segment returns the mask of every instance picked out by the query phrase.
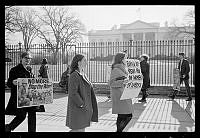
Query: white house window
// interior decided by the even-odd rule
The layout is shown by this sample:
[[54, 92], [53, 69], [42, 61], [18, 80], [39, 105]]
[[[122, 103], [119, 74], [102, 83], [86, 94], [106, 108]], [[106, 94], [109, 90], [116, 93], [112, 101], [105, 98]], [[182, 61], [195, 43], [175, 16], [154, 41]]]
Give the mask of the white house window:
[[138, 41], [143, 40], [143, 33], [134, 33], [134, 41]]
[[124, 33], [123, 35], [122, 33], [123, 41], [128, 41], [132, 40], [132, 34], [130, 33]]
[[145, 33], [145, 40], [155, 40], [155, 33], [153, 32], [149, 32]]

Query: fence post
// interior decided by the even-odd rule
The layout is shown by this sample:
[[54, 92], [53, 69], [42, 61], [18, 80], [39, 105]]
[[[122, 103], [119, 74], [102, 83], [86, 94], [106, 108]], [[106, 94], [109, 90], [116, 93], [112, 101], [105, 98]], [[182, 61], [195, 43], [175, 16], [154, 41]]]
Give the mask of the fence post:
[[17, 43], [19, 44], [19, 58], [21, 55], [21, 48], [22, 50], [21, 45], [22, 43], [21, 42]]

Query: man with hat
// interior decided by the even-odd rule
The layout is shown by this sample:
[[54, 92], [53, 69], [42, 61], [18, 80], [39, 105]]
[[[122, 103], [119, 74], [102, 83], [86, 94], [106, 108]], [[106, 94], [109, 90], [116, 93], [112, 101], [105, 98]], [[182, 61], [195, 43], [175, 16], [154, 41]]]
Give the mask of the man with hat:
[[[188, 99], [185, 100], [187, 101], [191, 101], [192, 99], [191, 93], [189, 85], [189, 76], [190, 68], [189, 63], [184, 57], [184, 53], [182, 52], [180, 52], [179, 55], [180, 60], [178, 66], [178, 68], [180, 72], [180, 84], [184, 81], [186, 89], [188, 95]], [[177, 93], [177, 91], [174, 91], [172, 95], [168, 97], [172, 97], [170, 98], [174, 99]]]

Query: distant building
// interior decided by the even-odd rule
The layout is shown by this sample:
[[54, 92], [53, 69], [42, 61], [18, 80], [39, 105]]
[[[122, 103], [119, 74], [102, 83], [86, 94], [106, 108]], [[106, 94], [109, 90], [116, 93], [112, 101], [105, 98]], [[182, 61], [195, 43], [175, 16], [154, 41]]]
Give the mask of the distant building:
[[[156, 23], [147, 23], [140, 20], [138, 20], [134, 22], [129, 24], [120, 24], [119, 30], [115, 24], [111, 29], [112, 30], [93, 30], [88, 32], [88, 38], [89, 42], [97, 42], [97, 45], [106, 42], [127, 42], [131, 40], [134, 41], [146, 41], [167, 40], [172, 39], [172, 38], [169, 33], [169, 29], [168, 24], [166, 21], [164, 27], [160, 27], [160, 23], [154, 22]], [[118, 48], [110, 49], [108, 45], [107, 46], [102, 49], [103, 48], [90, 49], [91, 57], [98, 56], [106, 56], [110, 54], [113, 54], [119, 51], [122, 51], [122, 47]], [[144, 52], [139, 48], [137, 50], [135, 49], [129, 50], [129, 53], [131, 50], [131, 54], [134, 55], [134, 56]], [[192, 39], [191, 36], [184, 37], [186, 36], [181, 34], [178, 38], [177, 36], [176, 39], [182, 39], [180, 40], [187, 39]], [[151, 56], [156, 55], [149, 52], [152, 50], [150, 50], [145, 53], [152, 55]], [[139, 53], [134, 53], [135, 51], [139, 52]], [[97, 51], [99, 52], [95, 52], [95, 50]], [[93, 54], [96, 53], [95, 55]]]

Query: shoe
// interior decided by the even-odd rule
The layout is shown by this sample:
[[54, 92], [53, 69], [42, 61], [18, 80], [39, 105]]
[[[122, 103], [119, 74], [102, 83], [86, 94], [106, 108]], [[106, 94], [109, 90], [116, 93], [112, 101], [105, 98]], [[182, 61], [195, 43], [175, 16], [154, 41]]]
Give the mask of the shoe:
[[175, 97], [176, 96], [171, 95], [167, 96], [172, 99], [173, 101]]
[[150, 93], [146, 92], [145, 97], [146, 98], [150, 95], [148, 94]]
[[190, 98], [186, 99], [186, 101], [191, 101], [192, 99], [193, 98]]
[[146, 102], [146, 99], [140, 99], [142, 100], [138, 100], [138, 102]]
[[7, 125], [6, 123], [5, 128], [5, 132], [11, 132], [11, 129], [8, 123]]

